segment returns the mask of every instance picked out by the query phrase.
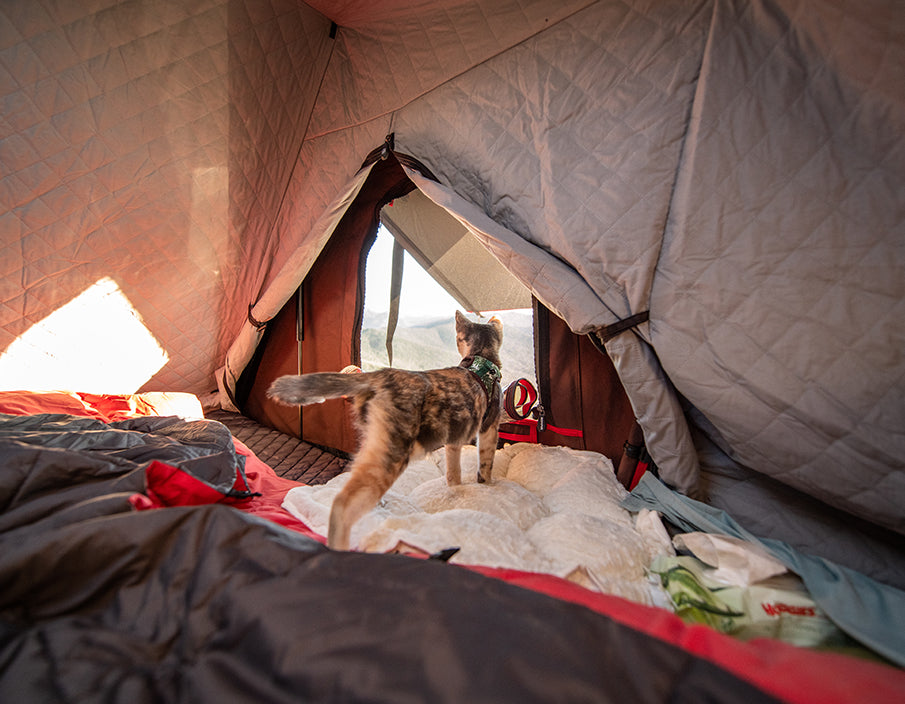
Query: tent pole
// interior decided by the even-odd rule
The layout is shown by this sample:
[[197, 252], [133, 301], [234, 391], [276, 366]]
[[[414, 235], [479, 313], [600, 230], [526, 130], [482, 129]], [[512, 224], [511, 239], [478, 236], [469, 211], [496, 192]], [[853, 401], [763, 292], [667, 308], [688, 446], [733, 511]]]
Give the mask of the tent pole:
[[[298, 365], [297, 374], [303, 374], [303, 353], [304, 331], [304, 281], [299, 286], [296, 293], [296, 329], [297, 335]], [[298, 430], [300, 440], [303, 436], [303, 406], [298, 406]]]

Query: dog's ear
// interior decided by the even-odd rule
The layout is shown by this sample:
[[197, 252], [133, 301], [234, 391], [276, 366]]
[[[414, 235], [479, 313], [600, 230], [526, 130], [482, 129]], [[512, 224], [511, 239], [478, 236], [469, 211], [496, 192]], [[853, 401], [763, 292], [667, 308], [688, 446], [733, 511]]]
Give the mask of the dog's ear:
[[457, 309], [455, 313], [455, 317], [456, 327], [458, 328], [468, 323], [468, 319], [464, 315], [462, 312]]
[[491, 325], [496, 329], [500, 336], [502, 336], [503, 329], [503, 325], [501, 320], [497, 317], [493, 315], [487, 323]]

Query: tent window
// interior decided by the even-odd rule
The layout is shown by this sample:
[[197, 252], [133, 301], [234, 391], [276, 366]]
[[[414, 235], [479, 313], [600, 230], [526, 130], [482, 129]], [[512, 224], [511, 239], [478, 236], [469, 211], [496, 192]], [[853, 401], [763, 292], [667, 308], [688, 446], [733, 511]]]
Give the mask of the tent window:
[[[460, 360], [456, 350], [454, 319], [455, 310], [473, 311], [474, 307], [461, 301], [471, 289], [478, 291], [473, 277], [444, 279], [443, 285], [417, 260], [406, 245], [403, 256], [401, 292], [398, 313], [398, 321], [392, 341], [393, 367], [420, 370], [456, 365]], [[360, 345], [362, 368], [366, 371], [389, 365], [386, 343], [391, 294], [392, 264], [395, 239], [387, 227], [381, 225], [374, 243], [369, 252], [366, 267], [364, 312]], [[530, 295], [523, 291], [529, 307], [500, 310], [501, 306], [491, 304], [492, 310], [482, 311], [483, 316], [497, 315], [504, 323], [504, 340], [501, 353], [503, 365], [503, 385], [523, 376], [536, 385], [533, 333], [533, 314], [530, 305]], [[494, 300], [494, 279], [482, 281], [491, 290], [480, 293], [482, 304]], [[512, 297], [508, 290], [496, 299], [507, 303]]]

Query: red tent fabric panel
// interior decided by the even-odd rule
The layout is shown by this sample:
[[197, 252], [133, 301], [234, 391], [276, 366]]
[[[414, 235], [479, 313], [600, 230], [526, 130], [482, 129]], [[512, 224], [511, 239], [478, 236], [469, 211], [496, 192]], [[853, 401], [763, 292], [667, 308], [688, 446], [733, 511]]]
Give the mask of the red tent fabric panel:
[[560, 428], [582, 430], [581, 437], [565, 435], [549, 429], [538, 433], [539, 442], [548, 445], [564, 445], [577, 449], [598, 451], [611, 459], [617, 465], [623, 453], [623, 447], [634, 421], [634, 413], [611, 360], [594, 346], [587, 336], [573, 334], [563, 321], [540, 304], [535, 305], [537, 351], [536, 358], [540, 400], [544, 405], [547, 425]]
[[[297, 329], [296, 321], [297, 311], [297, 296], [293, 296], [268, 324], [264, 339], [257, 354], [244, 375], [237, 390], [239, 404], [244, 414], [267, 426], [297, 437], [300, 433], [300, 412], [298, 408], [272, 403], [266, 396], [266, 390], [274, 379], [285, 374], [295, 374], [299, 372]], [[247, 383], [253, 378], [250, 389], [241, 389], [242, 383]], [[243, 390], [248, 398], [242, 399]]]
[[302, 438], [311, 443], [351, 453], [357, 448], [357, 435], [352, 425], [348, 400], [334, 400], [302, 408], [301, 428], [276, 425], [285, 411], [276, 410], [276, 404], [266, 398], [266, 391], [271, 381], [281, 375], [298, 373], [300, 359], [301, 372], [339, 371], [346, 366], [360, 363], [361, 310], [364, 294], [364, 269], [367, 253], [376, 235], [381, 207], [394, 198], [400, 197], [414, 188], [393, 156], [376, 163], [356, 199], [349, 207], [302, 284], [302, 342], [297, 342], [297, 324], [292, 301], [271, 321], [251, 390], [243, 412], [258, 421]]

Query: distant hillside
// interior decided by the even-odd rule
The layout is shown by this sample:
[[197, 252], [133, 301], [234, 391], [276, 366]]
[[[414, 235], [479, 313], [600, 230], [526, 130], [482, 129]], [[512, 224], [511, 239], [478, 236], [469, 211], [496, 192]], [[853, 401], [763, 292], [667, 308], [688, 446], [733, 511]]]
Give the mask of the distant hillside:
[[[401, 320], [393, 339], [394, 367], [406, 369], [421, 370], [454, 366], [460, 361], [455, 342], [455, 323], [453, 317], [421, 325], [410, 325]], [[533, 329], [530, 314], [500, 315], [504, 325], [504, 335], [501, 353], [504, 386], [515, 379], [525, 377], [535, 383]], [[363, 328], [361, 344], [362, 368], [367, 371], [387, 366], [387, 356], [385, 347], [386, 329], [386, 315], [366, 317], [365, 323], [372, 326]]]

